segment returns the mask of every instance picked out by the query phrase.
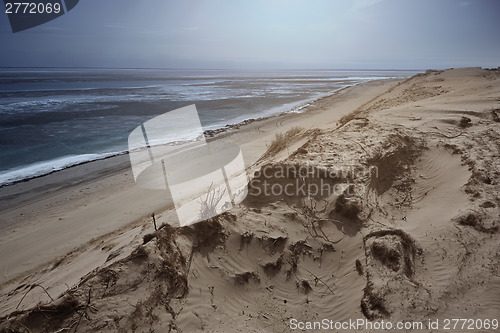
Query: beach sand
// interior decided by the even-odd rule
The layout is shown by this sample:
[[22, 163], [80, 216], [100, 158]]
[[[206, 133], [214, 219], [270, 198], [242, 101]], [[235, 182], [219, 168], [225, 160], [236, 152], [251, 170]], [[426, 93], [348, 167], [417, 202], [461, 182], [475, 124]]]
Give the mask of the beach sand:
[[[0, 328], [48, 332], [59, 331], [144, 331], [281, 332], [290, 330], [290, 321], [353, 320], [422, 321], [426, 332], [445, 330], [425, 328], [429, 321], [449, 318], [500, 319], [499, 217], [500, 141], [500, 72], [473, 68], [464, 68], [416, 75], [412, 79], [375, 81], [351, 87], [319, 100], [299, 114], [288, 114], [251, 123], [217, 138], [241, 146], [250, 180], [250, 193], [241, 205], [213, 219], [187, 227], [173, 228], [169, 224], [174, 213], [161, 192], [143, 190], [135, 186], [126, 155], [93, 162], [1, 189], [1, 250]], [[252, 195], [264, 189], [263, 180], [297, 190], [298, 184], [325, 185], [324, 189], [336, 189], [335, 193]], [[264, 176], [262, 170], [286, 170], [324, 171], [305, 175], [295, 174]], [[155, 231], [150, 215], [154, 212], [160, 229]]]

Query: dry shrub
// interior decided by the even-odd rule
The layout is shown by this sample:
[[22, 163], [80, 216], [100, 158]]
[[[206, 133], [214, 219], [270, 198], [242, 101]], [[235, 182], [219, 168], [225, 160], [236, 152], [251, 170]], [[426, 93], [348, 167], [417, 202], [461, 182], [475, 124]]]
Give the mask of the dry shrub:
[[353, 112], [344, 116], [338, 121], [339, 127], [341, 127], [345, 125], [349, 122], [356, 118], [358, 115], [359, 114], [361, 113], [360, 110], [357, 110]]
[[302, 133], [303, 129], [299, 127], [293, 127], [285, 133], [278, 133], [267, 147], [267, 151], [264, 153], [263, 158], [266, 157], [275, 155], [283, 150], [288, 146], [289, 142], [295, 139]]

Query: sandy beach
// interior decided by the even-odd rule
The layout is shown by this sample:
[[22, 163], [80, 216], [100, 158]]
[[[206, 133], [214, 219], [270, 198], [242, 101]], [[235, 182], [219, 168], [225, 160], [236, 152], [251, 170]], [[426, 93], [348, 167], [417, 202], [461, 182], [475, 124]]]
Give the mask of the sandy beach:
[[[500, 149], [500, 71], [475, 68], [463, 68], [443, 71], [429, 71], [406, 80], [378, 80], [349, 87], [312, 103], [300, 113], [288, 114], [249, 123], [214, 138], [241, 146], [250, 183], [246, 200], [228, 212], [190, 227], [172, 228], [172, 201], [159, 191], [140, 189], [133, 180], [128, 154], [88, 163], [0, 189], [0, 331], [39, 332], [88, 331], [227, 332], [289, 332], [292, 322], [331, 320], [406, 321], [423, 322], [422, 332], [439, 332], [428, 327], [429, 321], [449, 318], [500, 319], [499, 209]], [[283, 187], [291, 183], [291, 193], [264, 194], [264, 181]], [[159, 229], [155, 231], [151, 216], [154, 212]], [[309, 188], [305, 196], [299, 188]]]
[[[0, 225], [2, 229], [0, 240], [0, 251], [11, 254], [1, 258], [0, 266], [2, 270], [1, 282], [5, 282], [18, 274], [36, 267], [68, 252], [94, 238], [119, 229], [167, 208], [172, 202], [160, 192], [142, 189], [136, 185], [133, 178], [128, 154], [84, 164], [39, 178], [6, 187], [0, 189], [1, 207]], [[273, 117], [249, 124], [235, 132], [218, 136], [222, 139], [237, 144], [241, 147], [247, 167], [252, 166], [263, 154], [276, 133], [285, 132], [298, 124], [307, 129], [316, 127], [318, 123], [330, 127], [343, 116], [354, 110], [394, 84], [396, 81], [389, 80], [385, 82], [374, 82], [346, 89], [332, 96], [319, 101], [305, 113]], [[323, 110], [327, 105], [330, 112]]]

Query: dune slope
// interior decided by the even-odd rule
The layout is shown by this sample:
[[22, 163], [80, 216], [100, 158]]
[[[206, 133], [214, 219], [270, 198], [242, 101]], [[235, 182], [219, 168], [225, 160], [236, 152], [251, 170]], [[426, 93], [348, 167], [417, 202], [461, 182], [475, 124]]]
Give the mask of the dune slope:
[[[471, 68], [424, 73], [411, 78], [380, 95], [341, 120], [335, 128], [294, 128], [271, 144], [268, 151], [253, 168], [247, 198], [239, 207], [207, 221], [183, 228], [173, 228], [168, 224], [170, 211], [156, 216], [162, 226], [155, 232], [147, 220], [125, 233], [103, 242], [96, 241], [89, 247], [104, 263], [73, 285], [60, 288], [60, 295], [54, 300], [28, 277], [8, 291], [11, 304], [19, 303], [18, 309], [1, 318], [0, 330], [7, 332], [101, 331], [172, 332], [281, 332], [290, 330], [290, 320], [317, 321], [327, 318], [336, 321], [367, 319], [373, 321], [421, 321], [426, 325], [429, 319], [460, 318], [498, 318], [500, 314], [499, 194], [500, 190], [500, 72]], [[44, 270], [47, 277], [52, 270], [69, 271], [74, 261], [70, 257], [51, 264]]]

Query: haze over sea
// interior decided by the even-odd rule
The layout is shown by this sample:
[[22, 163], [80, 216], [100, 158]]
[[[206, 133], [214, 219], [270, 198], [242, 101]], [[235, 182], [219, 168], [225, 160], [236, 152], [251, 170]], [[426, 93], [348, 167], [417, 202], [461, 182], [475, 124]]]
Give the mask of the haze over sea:
[[158, 115], [187, 105], [196, 104], [204, 130], [221, 128], [229, 124], [236, 124], [247, 119], [264, 117], [284, 112], [301, 112], [303, 106], [314, 99], [331, 94], [339, 89], [359, 83], [377, 79], [411, 77], [416, 71], [356, 71], [334, 70], [230, 70], [110, 69], [36, 68], [2, 68], [0, 72], [0, 186], [42, 175], [77, 164], [121, 153], [127, 151], [127, 139], [131, 131], [142, 123]]

